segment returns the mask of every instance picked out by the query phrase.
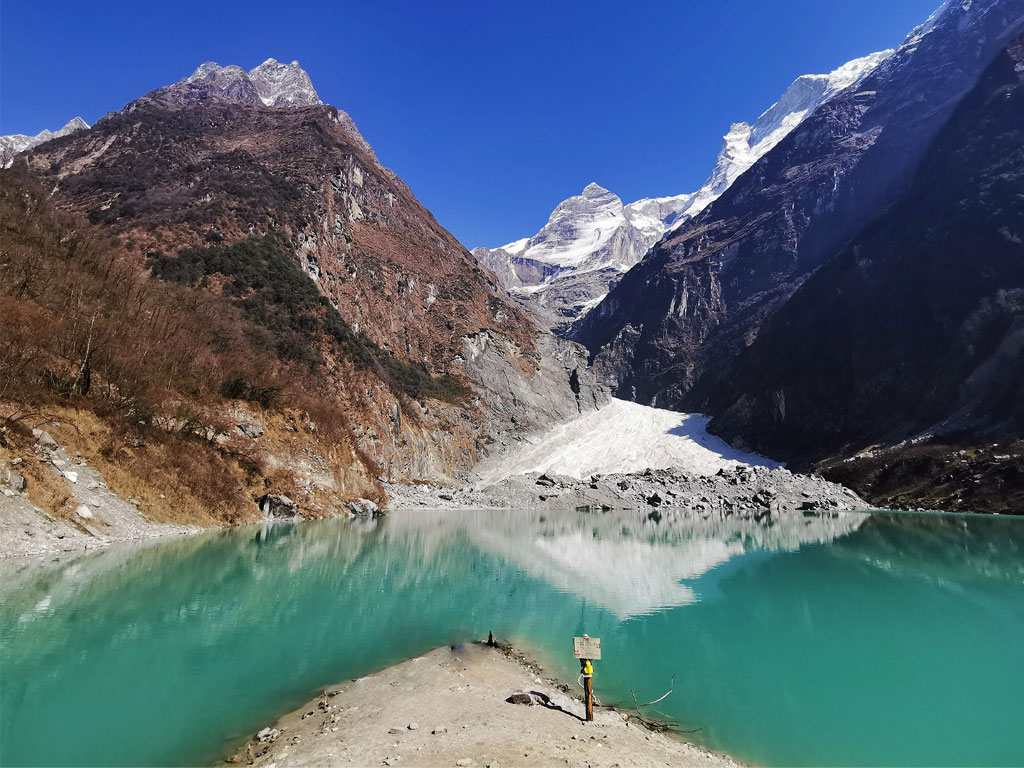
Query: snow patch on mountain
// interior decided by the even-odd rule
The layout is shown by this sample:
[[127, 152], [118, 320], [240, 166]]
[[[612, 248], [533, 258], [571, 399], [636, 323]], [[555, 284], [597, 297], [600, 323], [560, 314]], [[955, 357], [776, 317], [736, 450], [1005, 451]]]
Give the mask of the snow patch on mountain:
[[692, 474], [711, 475], [722, 469], [742, 465], [774, 468], [781, 465], [759, 455], [738, 450], [706, 431], [708, 417], [655, 408], [613, 398], [607, 405], [547, 432], [536, 441], [511, 455], [487, 460], [478, 467], [480, 486], [489, 486], [514, 475], [544, 472], [583, 479], [595, 474], [625, 473], [654, 469], [680, 468]]
[[14, 156], [44, 142], [82, 130], [86, 130], [91, 127], [80, 117], [75, 117], [56, 131], [44, 130], [34, 136], [19, 134], [0, 136], [0, 166], [7, 168], [12, 164]]

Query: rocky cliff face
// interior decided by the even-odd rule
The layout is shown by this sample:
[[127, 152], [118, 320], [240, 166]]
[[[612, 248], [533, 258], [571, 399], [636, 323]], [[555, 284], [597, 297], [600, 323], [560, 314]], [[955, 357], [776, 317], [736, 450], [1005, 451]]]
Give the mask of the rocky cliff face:
[[569, 198], [556, 207], [544, 228], [536, 236], [522, 239], [496, 249], [476, 248], [472, 253], [498, 276], [500, 283], [536, 317], [562, 335], [573, 335], [574, 324], [600, 301], [627, 270], [642, 259], [665, 234], [697, 214], [720, 196], [736, 179], [816, 109], [845, 89], [856, 85], [893, 53], [890, 49], [853, 60], [828, 74], [802, 76], [792, 83], [779, 99], [752, 124], [733, 123], [723, 142], [711, 174], [697, 192], [667, 197], [642, 199], [624, 206], [616, 195], [592, 182], [580, 195]]
[[[826, 102], [747, 171], [719, 199], [659, 243], [584, 320], [578, 334], [621, 395], [658, 405], [714, 413], [712, 428], [784, 460], [810, 461], [936, 429], [966, 427], [976, 440], [986, 429], [1017, 424], [1002, 381], [1016, 343], [1014, 299], [1020, 258], [1014, 202], [1021, 190], [1013, 165], [1021, 115], [1005, 75], [1016, 67], [1009, 41], [1024, 27], [1024, 4], [1018, 0], [945, 4], [864, 80]], [[1005, 76], [998, 87], [985, 69], [993, 62]], [[977, 123], [979, 135], [970, 140], [965, 124]]]
[[[763, 449], [813, 459], [910, 439], [915, 445], [940, 439], [999, 440], [1024, 433], [1024, 202], [1024, 39], [1020, 36], [998, 55], [932, 142], [904, 195], [803, 283], [793, 296], [762, 326], [755, 341], [712, 375], [706, 375], [695, 392], [717, 415], [713, 427], [726, 436], [739, 437]], [[968, 484], [946, 489], [947, 495], [969, 504], [971, 499], [1001, 483]], [[1015, 465], [1005, 456], [1004, 469]]]
[[284, 107], [295, 107], [322, 104], [307, 73], [294, 61], [287, 65], [279, 62], [275, 59], [269, 58], [259, 66], [249, 71], [248, 76], [253, 83], [262, 102], [267, 106]]
[[[493, 442], [508, 442], [551, 420], [567, 418], [594, 403], [579, 394], [589, 388], [583, 350], [568, 343], [554, 358], [545, 355], [553, 343], [542, 335], [460, 243], [438, 223], [394, 173], [381, 166], [347, 114], [322, 103], [302, 68], [269, 60], [253, 70], [207, 63], [179, 82], [154, 91], [100, 120], [90, 131], [51, 142], [19, 157], [15, 169], [45, 183], [62, 211], [88, 219], [97, 230], [115, 237], [125, 256], [161, 280], [227, 299], [268, 336], [271, 350], [288, 370], [307, 365], [306, 388], [318, 387], [327, 401], [342, 404], [355, 448], [385, 474], [406, 479], [449, 478], [467, 470]], [[486, 365], [471, 351], [487, 340]], [[540, 409], [523, 392], [544, 392]]]

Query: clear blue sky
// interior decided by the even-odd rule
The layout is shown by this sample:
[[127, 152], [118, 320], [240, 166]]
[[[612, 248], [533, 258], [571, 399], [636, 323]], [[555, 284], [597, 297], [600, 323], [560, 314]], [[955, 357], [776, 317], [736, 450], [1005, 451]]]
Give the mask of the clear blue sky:
[[625, 200], [694, 191], [706, 177], [729, 123], [757, 118], [799, 74], [828, 71], [852, 58], [895, 45], [938, 6], [939, 0], [750, 0], [477, 2], [393, 0], [312, 3], [252, 0], [140, 2], [2, 0], [0, 18], [0, 133], [35, 133], [80, 115], [90, 123], [147, 91], [182, 78], [206, 59], [251, 68], [269, 57], [301, 61], [323, 100], [349, 112], [384, 164], [396, 171], [442, 223], [468, 246], [497, 245], [537, 232], [556, 203], [595, 180]]

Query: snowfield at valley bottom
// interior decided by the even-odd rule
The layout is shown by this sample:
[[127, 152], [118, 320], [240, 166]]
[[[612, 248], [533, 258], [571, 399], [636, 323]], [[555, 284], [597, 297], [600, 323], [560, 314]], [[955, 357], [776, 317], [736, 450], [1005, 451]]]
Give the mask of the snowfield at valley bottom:
[[781, 465], [764, 457], [732, 448], [721, 439], [706, 432], [708, 418], [699, 414], [688, 414], [651, 407], [619, 399], [612, 399], [606, 406], [554, 428], [532, 443], [507, 455], [484, 461], [477, 468], [479, 486], [490, 486], [515, 475], [535, 473], [548, 473], [582, 479], [595, 474], [640, 472], [649, 469], [679, 468], [692, 474], [707, 475], [742, 465], [775, 468]]

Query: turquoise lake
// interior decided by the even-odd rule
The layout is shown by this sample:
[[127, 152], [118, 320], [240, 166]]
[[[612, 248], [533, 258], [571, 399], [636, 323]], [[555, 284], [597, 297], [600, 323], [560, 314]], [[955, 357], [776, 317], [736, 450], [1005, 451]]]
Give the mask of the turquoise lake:
[[510, 641], [568, 682], [577, 679], [570, 638], [585, 632], [601, 638], [604, 658], [597, 666], [595, 690], [604, 703], [657, 699], [675, 673], [675, 691], [653, 711], [696, 730], [691, 739], [758, 765], [1024, 765], [1024, 519], [892, 514], [853, 514], [772, 524], [654, 521], [639, 512], [415, 511], [368, 522], [329, 521], [256, 527], [50, 558], [0, 561], [0, 762], [4, 765], [214, 765], [256, 730], [305, 702], [324, 687], [449, 644], [495, 635]]

